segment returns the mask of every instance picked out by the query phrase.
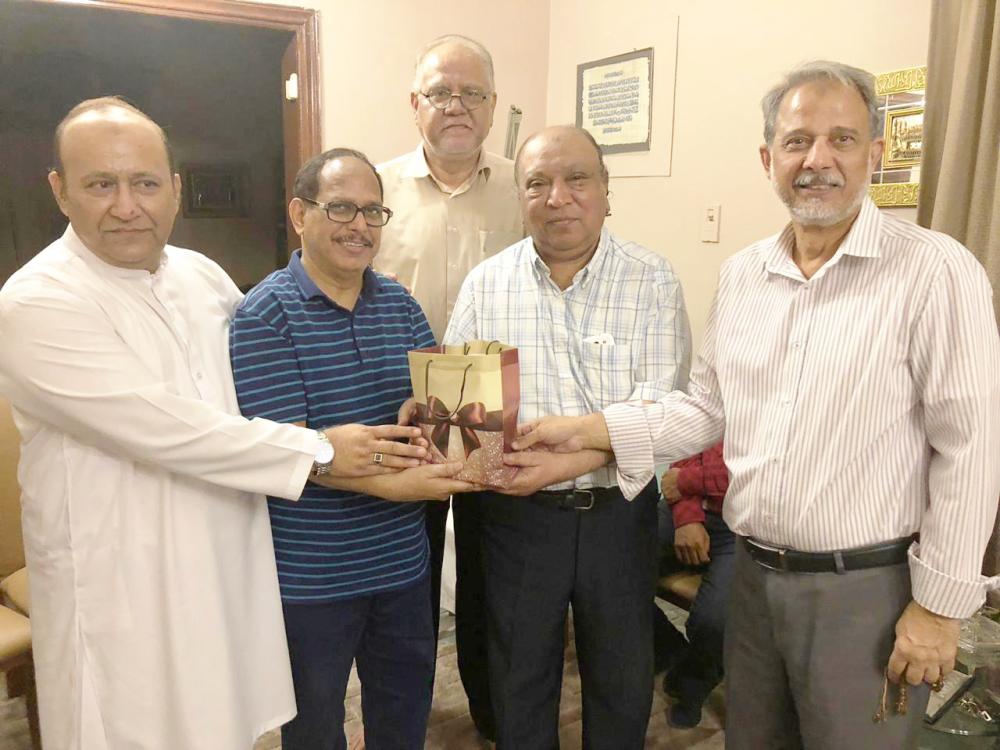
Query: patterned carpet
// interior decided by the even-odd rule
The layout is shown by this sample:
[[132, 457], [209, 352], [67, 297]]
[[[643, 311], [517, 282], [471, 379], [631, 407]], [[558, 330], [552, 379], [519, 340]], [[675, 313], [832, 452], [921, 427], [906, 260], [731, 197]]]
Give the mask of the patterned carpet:
[[[434, 696], [425, 746], [425, 750], [477, 750], [490, 747], [479, 738], [471, 719], [457, 669], [453, 616], [442, 612]], [[721, 750], [724, 746], [724, 736], [721, 725], [724, 714], [722, 691], [717, 688], [704, 708], [702, 725], [692, 730], [677, 730], [668, 726], [666, 718], [669, 699], [657, 684], [645, 747], [666, 750]], [[581, 747], [582, 730], [580, 680], [575, 650], [571, 638], [566, 653], [560, 711], [560, 745], [567, 750]], [[349, 742], [361, 736], [360, 684], [353, 673], [347, 690], [345, 732]], [[260, 739], [253, 750], [280, 750], [279, 732], [272, 732]], [[683, 611], [661, 603], [671, 620], [682, 625], [687, 615]]]
[[[455, 651], [454, 622], [450, 615], [444, 615], [441, 622], [435, 690], [425, 750], [475, 750], [488, 747], [478, 736], [469, 715], [465, 697], [458, 674]], [[716, 689], [706, 705], [701, 726], [692, 730], [677, 730], [667, 726], [666, 715], [669, 700], [658, 684], [654, 696], [646, 747], [667, 750], [721, 750], [725, 744], [721, 727], [724, 711], [721, 690]], [[560, 712], [560, 745], [567, 750], [580, 747], [582, 726], [581, 715], [580, 680], [574, 648], [571, 641], [567, 649]], [[31, 750], [23, 701], [7, 699], [0, 679], [0, 750]], [[345, 731], [349, 741], [361, 735], [360, 687], [356, 675], [352, 675], [346, 700], [347, 720]], [[256, 744], [253, 750], [280, 750], [280, 734], [275, 731], [264, 736]], [[685, 615], [682, 611], [666, 606], [669, 617], [681, 624]]]

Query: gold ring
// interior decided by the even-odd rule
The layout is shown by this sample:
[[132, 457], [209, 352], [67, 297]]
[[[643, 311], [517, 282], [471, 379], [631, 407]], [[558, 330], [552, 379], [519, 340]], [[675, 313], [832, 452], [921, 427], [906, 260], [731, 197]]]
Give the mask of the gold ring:
[[384, 457], [383, 453], [379, 452], [374, 452], [372, 458], [373, 464], [380, 465], [383, 463]]
[[939, 692], [943, 689], [944, 685], [944, 676], [939, 676], [937, 680], [933, 683], [931, 687], [934, 692]]

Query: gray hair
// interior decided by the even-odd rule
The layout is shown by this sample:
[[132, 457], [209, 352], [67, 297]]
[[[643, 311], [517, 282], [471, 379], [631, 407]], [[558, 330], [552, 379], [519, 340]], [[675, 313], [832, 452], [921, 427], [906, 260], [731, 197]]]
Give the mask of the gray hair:
[[867, 71], [838, 62], [819, 60], [801, 64], [787, 73], [782, 81], [767, 92], [760, 102], [764, 118], [764, 136], [766, 144], [771, 144], [774, 136], [778, 111], [785, 96], [793, 89], [804, 84], [819, 80], [836, 81], [857, 91], [868, 109], [871, 135], [875, 139], [879, 134], [878, 104], [875, 88], [875, 76]]
[[447, 34], [431, 41], [424, 47], [416, 58], [414, 79], [412, 88], [414, 92], [419, 91], [421, 69], [427, 57], [434, 51], [442, 46], [451, 45], [461, 46], [477, 55], [482, 60], [487, 72], [491, 91], [495, 88], [494, 68], [492, 57], [486, 47], [474, 39], [459, 34]]

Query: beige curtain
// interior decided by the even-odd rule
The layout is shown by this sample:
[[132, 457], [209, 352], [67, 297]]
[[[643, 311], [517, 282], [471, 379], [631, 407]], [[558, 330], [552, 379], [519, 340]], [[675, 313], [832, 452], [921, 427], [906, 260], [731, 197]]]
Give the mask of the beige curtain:
[[[918, 221], [922, 225], [947, 233], [965, 244], [985, 266], [994, 290], [994, 307], [1000, 320], [1000, 20], [996, 0], [935, 0], [932, 12], [928, 68]], [[1000, 517], [984, 563], [984, 571], [990, 574], [1000, 573]]]

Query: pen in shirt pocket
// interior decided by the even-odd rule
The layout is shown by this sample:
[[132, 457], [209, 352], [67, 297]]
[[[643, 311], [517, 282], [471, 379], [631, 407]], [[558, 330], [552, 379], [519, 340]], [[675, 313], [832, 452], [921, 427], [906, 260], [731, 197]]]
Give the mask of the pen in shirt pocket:
[[589, 336], [583, 338], [583, 343], [586, 344], [602, 346], [612, 346], [615, 344], [613, 336], [607, 332], [600, 334]]

